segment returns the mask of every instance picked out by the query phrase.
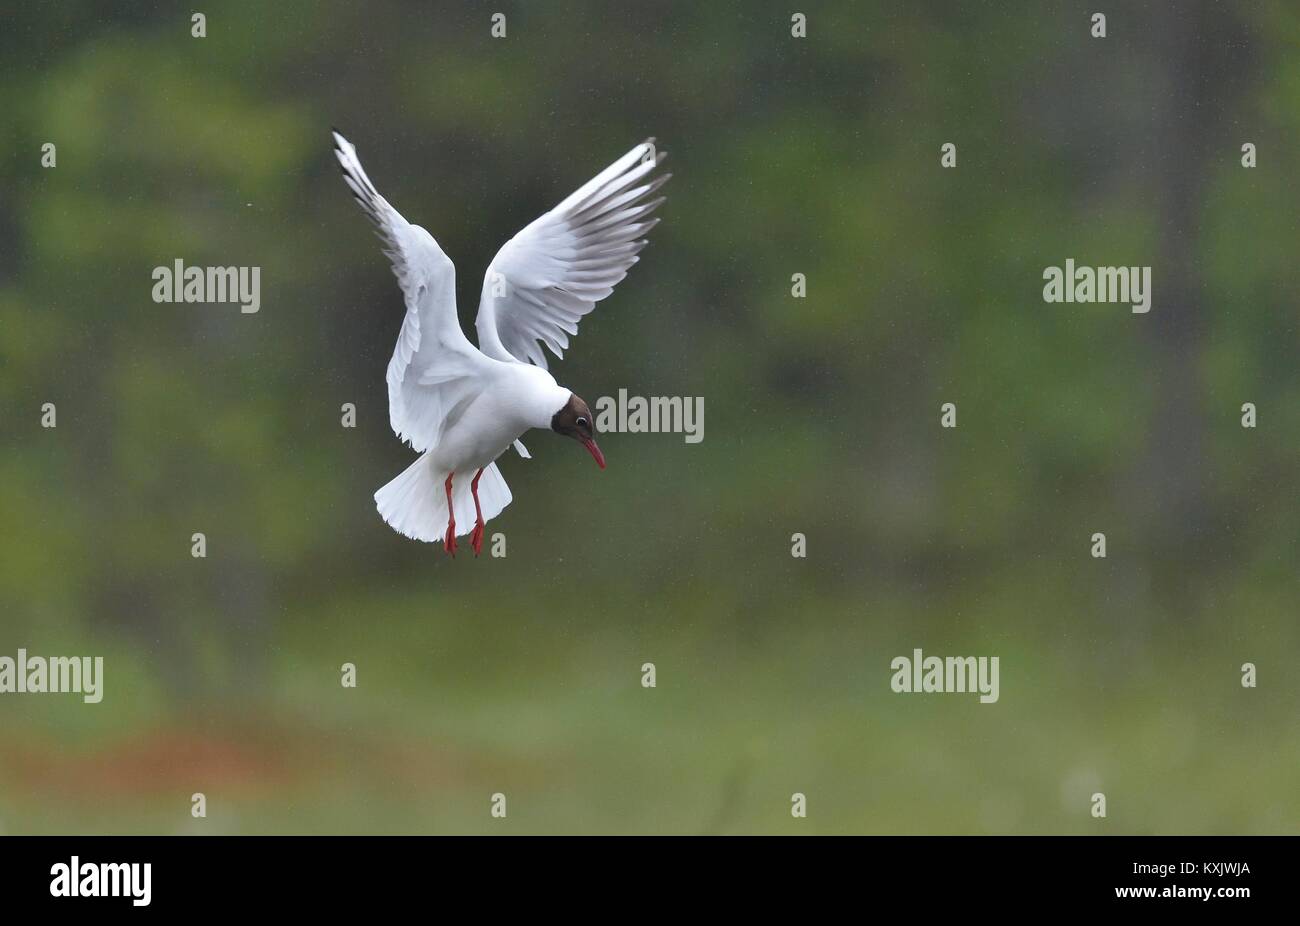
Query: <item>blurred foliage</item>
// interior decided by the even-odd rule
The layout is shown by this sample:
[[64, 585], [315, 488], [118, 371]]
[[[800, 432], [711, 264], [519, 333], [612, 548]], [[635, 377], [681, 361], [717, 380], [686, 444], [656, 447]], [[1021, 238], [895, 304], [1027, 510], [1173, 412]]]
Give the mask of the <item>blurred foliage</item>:
[[[0, 697], [0, 831], [1296, 832], [1298, 600], [1300, 382], [1296, 374], [1300, 15], [1293, 4], [1126, 4], [1109, 13], [1107, 40], [1088, 37], [1089, 8], [1074, 3], [810, 3], [808, 39], [790, 38], [788, 9], [755, 3], [224, 3], [207, 8], [207, 38], [190, 38], [190, 6], [75, 0], [7, 9], [0, 35], [0, 190], [0, 653], [105, 654], [106, 699]], [[704, 395], [705, 442], [688, 446], [676, 435], [607, 435], [608, 472], [548, 434], [527, 440], [535, 458], [502, 463], [516, 500], [488, 529], [507, 534], [507, 558], [453, 561], [386, 528], [370, 496], [412, 458], [389, 432], [384, 373], [403, 309], [384, 257], [337, 175], [327, 135], [332, 125], [352, 139], [378, 188], [453, 257], [467, 331], [487, 261], [507, 238], [647, 134], [669, 152], [669, 200], [640, 265], [587, 322], [556, 376], [581, 395]], [[1002, 656], [1001, 702], [893, 696], [888, 660], [914, 649]], [[1041, 269], [1070, 257], [1085, 265], [1153, 265], [1154, 307], [1043, 304]], [[175, 261], [262, 267], [262, 309], [152, 303], [150, 272]], [[509, 821], [488, 818], [488, 794], [510, 794]], [[1108, 792], [1110, 820], [1087, 816], [1092, 790]], [[210, 819], [190, 820], [188, 794], [208, 793]], [[809, 794], [810, 819], [790, 820], [790, 792]], [[1087, 556], [1092, 532], [1108, 533], [1109, 558]], [[939, 405], [957, 403], [959, 428], [939, 429]], [[360, 688], [338, 687], [342, 662], [358, 664]], [[939, 145], [958, 144], [958, 169], [939, 169]], [[639, 688], [642, 662], [657, 662], [659, 689]], [[1244, 661], [1259, 664], [1260, 688], [1239, 687]], [[808, 559], [789, 557], [792, 532], [809, 535]], [[58, 429], [38, 427], [43, 402], [58, 405]], [[208, 559], [190, 558], [192, 532], [207, 533]], [[341, 403], [357, 403], [358, 428], [339, 427]], [[1239, 166], [1244, 141], [1259, 146], [1258, 169]], [[1239, 427], [1245, 401], [1259, 406], [1259, 428]], [[808, 298], [790, 298], [793, 272], [808, 274]], [[488, 34], [495, 10], [507, 13], [508, 38]], [[39, 167], [44, 142], [57, 144], [57, 169]]]

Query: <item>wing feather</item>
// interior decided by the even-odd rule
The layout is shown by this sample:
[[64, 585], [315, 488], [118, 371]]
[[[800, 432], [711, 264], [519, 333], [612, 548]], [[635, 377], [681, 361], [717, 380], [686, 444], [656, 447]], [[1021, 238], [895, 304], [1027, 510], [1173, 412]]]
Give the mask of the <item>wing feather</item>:
[[334, 131], [335, 154], [351, 193], [375, 227], [403, 294], [406, 311], [387, 373], [391, 425], [395, 433], [419, 452], [435, 446], [450, 420], [477, 389], [475, 375], [477, 362], [487, 363], [465, 336], [456, 314], [454, 265], [426, 229], [409, 223], [380, 195], [362, 167], [352, 144]]
[[666, 199], [654, 196], [672, 174], [648, 178], [667, 154], [655, 151], [653, 138], [635, 147], [513, 237], [499, 250], [486, 273], [476, 324], [481, 351], [493, 359], [547, 365], [544, 347], [560, 359], [580, 321], [623, 280], [647, 243], [644, 236], [660, 219], [650, 216]]

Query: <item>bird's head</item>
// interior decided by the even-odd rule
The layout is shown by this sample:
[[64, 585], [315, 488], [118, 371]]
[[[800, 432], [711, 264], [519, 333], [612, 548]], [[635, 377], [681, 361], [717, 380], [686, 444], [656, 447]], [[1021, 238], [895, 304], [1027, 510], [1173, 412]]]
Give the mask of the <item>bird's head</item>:
[[585, 446], [600, 467], [604, 469], [606, 465], [604, 456], [594, 439], [594, 419], [586, 402], [575, 394], [570, 393], [568, 401], [552, 418], [551, 427], [556, 433], [576, 439]]

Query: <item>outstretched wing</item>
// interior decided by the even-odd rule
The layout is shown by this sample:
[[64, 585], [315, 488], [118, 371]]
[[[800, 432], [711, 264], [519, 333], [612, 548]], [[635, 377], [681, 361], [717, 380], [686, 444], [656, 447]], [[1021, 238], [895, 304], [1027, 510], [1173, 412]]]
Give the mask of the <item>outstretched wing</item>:
[[335, 153], [349, 188], [375, 226], [402, 290], [407, 310], [387, 373], [391, 425], [395, 433], [419, 452], [435, 446], [449, 417], [474, 390], [475, 360], [487, 363], [465, 336], [459, 324], [455, 304], [454, 265], [425, 228], [408, 223], [376, 190], [358, 160], [354, 146], [334, 131]]
[[656, 150], [650, 138], [620, 158], [550, 211], [520, 231], [498, 251], [486, 274], [476, 324], [481, 351], [496, 360], [526, 362], [547, 368], [543, 344], [559, 358], [578, 328], [578, 322], [624, 278], [646, 242], [642, 236], [660, 220], [648, 216], [665, 198], [650, 198], [672, 175], [649, 176], [667, 154]]

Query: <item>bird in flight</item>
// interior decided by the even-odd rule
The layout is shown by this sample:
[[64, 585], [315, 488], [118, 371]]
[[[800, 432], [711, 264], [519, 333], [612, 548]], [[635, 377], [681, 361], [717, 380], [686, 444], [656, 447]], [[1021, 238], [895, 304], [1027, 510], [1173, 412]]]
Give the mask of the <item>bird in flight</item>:
[[633, 148], [545, 214], [528, 225], [502, 246], [486, 271], [475, 325], [480, 346], [474, 347], [460, 327], [455, 300], [454, 265], [426, 229], [409, 223], [379, 194], [362, 167], [353, 145], [335, 130], [335, 152], [349, 189], [375, 226], [403, 293], [406, 311], [387, 373], [391, 427], [421, 456], [374, 495], [379, 514], [395, 531], [419, 541], [442, 541], [447, 553], [455, 557], [458, 536], [468, 535], [476, 557], [481, 551], [485, 522], [499, 514], [513, 498], [494, 461], [512, 445], [524, 459], [530, 456], [519, 438], [530, 428], [548, 428], [583, 444], [603, 470], [606, 461], [595, 440], [594, 418], [585, 400], [558, 384], [548, 370], [543, 346], [560, 359], [581, 319], [623, 279], [647, 242], [643, 236], [660, 220], [649, 216], [665, 199], [653, 196], [672, 174], [652, 175], [666, 154], [656, 150], [653, 137]]

